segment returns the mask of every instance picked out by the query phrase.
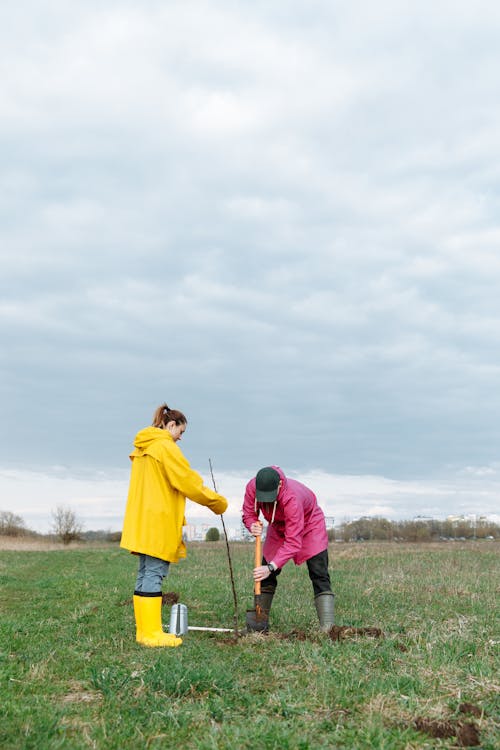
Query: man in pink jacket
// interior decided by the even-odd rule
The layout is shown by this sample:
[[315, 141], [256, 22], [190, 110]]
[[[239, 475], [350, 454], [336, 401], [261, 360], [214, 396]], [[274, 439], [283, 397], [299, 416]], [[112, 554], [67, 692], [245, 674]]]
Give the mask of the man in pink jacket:
[[260, 511], [269, 524], [263, 549], [262, 565], [255, 568], [253, 572], [254, 581], [261, 581], [261, 606], [269, 614], [277, 583], [277, 577], [285, 564], [292, 558], [296, 565], [306, 562], [313, 587], [315, 605], [321, 629], [327, 632], [334, 623], [334, 600], [328, 570], [328, 538], [324, 515], [313, 492], [300, 482], [286, 477], [283, 471], [277, 466], [268, 466], [259, 470], [255, 478], [249, 481], [246, 488], [243, 506], [243, 522], [253, 536], [261, 535], [263, 526], [259, 518]]

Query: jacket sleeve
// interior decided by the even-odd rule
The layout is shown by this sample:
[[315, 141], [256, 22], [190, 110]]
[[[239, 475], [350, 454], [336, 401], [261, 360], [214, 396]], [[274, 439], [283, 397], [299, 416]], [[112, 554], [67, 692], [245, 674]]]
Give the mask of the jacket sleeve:
[[242, 519], [245, 526], [250, 532], [251, 524], [258, 521], [258, 515], [255, 510], [255, 484], [251, 480], [246, 487], [242, 511]]
[[304, 527], [304, 513], [302, 503], [298, 501], [295, 497], [290, 497], [284, 506], [285, 522], [285, 538], [283, 543], [276, 553], [274, 554], [273, 561], [280, 569], [301, 549]]
[[174, 446], [174, 450], [169, 451], [167, 460], [165, 462], [165, 468], [168, 479], [174, 488], [181, 492], [184, 496], [197, 503], [207, 507], [217, 515], [221, 515], [227, 509], [228, 503], [226, 498], [203, 485], [202, 477], [190, 467], [189, 463], [177, 446]]

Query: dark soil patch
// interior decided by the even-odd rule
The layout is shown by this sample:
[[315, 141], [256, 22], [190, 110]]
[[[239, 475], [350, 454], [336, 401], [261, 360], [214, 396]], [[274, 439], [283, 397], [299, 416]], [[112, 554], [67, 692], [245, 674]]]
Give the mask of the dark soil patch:
[[240, 638], [245, 637], [246, 633], [239, 631], [237, 635], [235, 633], [232, 637], [218, 638], [218, 644], [230, 646], [234, 646], [234, 645], [238, 644]]
[[480, 745], [480, 737], [478, 727], [473, 722], [460, 724], [457, 735], [457, 739], [459, 746], [466, 747], [475, 747]]
[[179, 600], [179, 594], [176, 592], [166, 592], [162, 594], [162, 604], [163, 606], [176, 604]]
[[[368, 627], [358, 628], [343, 626], [333, 626], [327, 634], [328, 637], [335, 641], [362, 636], [367, 636], [375, 638], [384, 638], [384, 633], [378, 628]], [[294, 629], [288, 632], [282, 633], [271, 631], [263, 631], [258, 634], [263, 636], [272, 635], [280, 640], [295, 641], [317, 640], [317, 637], [311, 639], [311, 634], [299, 629]]]
[[328, 632], [328, 637], [334, 641], [339, 641], [354, 638], [360, 636], [366, 636], [376, 638], [384, 638], [384, 633], [380, 628], [370, 627], [362, 627], [340, 626], [333, 625]]
[[298, 629], [295, 629], [287, 633], [274, 634], [279, 638], [283, 640], [304, 641], [308, 640], [308, 636], [306, 632]]
[[477, 747], [480, 743], [479, 730], [475, 724], [471, 722], [456, 722], [448, 720], [435, 720], [418, 717], [414, 723], [416, 729], [434, 738], [449, 738], [456, 737], [458, 747]]
[[481, 717], [483, 712], [480, 707], [474, 704], [467, 702], [465, 702], [460, 704], [458, 709], [460, 713], [469, 714], [477, 718]]

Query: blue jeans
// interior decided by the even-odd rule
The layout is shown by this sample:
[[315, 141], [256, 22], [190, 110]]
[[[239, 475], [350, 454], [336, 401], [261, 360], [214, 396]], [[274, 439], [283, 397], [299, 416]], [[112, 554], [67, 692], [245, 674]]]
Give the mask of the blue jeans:
[[139, 554], [139, 566], [135, 589], [135, 593], [161, 594], [162, 584], [163, 578], [167, 576], [169, 568], [169, 562], [144, 554]]

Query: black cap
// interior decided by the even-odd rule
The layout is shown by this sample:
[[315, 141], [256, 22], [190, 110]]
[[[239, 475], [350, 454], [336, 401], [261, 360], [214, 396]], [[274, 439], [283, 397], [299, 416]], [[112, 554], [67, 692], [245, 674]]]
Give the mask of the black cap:
[[277, 499], [279, 484], [281, 480], [280, 474], [273, 467], [264, 467], [257, 472], [256, 479], [256, 495], [257, 501], [265, 503], [269, 502], [273, 502]]

